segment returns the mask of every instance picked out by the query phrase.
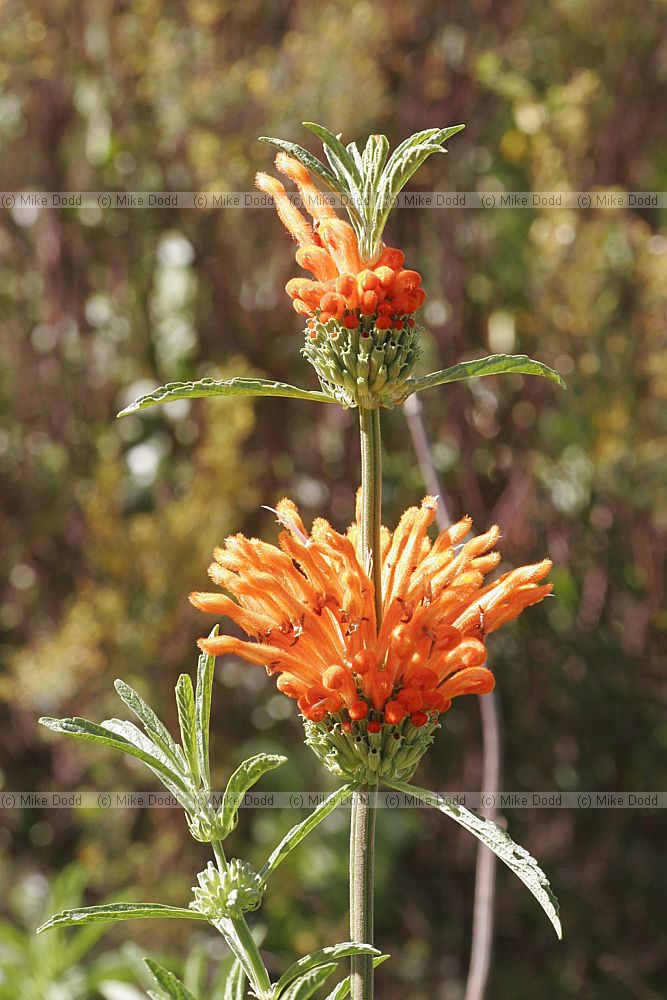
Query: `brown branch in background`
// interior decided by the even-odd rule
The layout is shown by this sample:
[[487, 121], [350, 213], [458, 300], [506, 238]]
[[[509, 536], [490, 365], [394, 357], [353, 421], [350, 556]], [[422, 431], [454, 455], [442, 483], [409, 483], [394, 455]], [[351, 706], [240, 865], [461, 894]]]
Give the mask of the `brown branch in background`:
[[[496, 860], [494, 854], [480, 843], [477, 849], [471, 952], [465, 995], [465, 1000], [483, 1000], [488, 985], [494, 936], [494, 911], [496, 876]], [[441, 531], [453, 524], [433, 459], [430, 443], [423, 419], [421, 402], [416, 393], [405, 402], [404, 409], [414, 449], [427, 492], [439, 497], [437, 522]], [[501, 780], [501, 731], [499, 702], [495, 691], [477, 699], [480, 709], [483, 754], [481, 788], [482, 796], [490, 795], [495, 803]], [[495, 821], [497, 817], [495, 806], [483, 806], [480, 811], [485, 818]]]
[[[496, 879], [496, 857], [484, 844], [478, 844], [477, 853], [472, 931], [471, 955], [465, 994], [465, 1000], [484, 1000], [490, 971], [494, 933], [494, 910]], [[483, 794], [493, 794], [493, 803], [500, 789], [501, 777], [501, 759], [502, 749], [499, 699], [494, 691], [478, 699], [481, 719], [483, 755], [481, 790]], [[496, 806], [484, 807], [479, 811], [486, 819], [497, 821]]]

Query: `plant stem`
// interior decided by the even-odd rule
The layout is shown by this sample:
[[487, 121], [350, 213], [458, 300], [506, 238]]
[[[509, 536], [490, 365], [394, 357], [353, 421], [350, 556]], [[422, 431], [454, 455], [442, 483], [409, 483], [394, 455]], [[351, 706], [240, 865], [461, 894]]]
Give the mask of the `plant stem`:
[[[372, 944], [374, 937], [373, 903], [376, 809], [374, 799], [377, 785], [354, 792], [351, 813], [349, 870], [350, 894], [350, 936], [353, 941]], [[382, 473], [381, 468], [381, 436], [379, 411], [359, 408], [361, 446], [361, 496], [360, 547], [363, 561], [373, 579], [377, 627], [381, 621], [382, 607], [380, 538]], [[351, 960], [351, 1000], [373, 1000], [373, 964], [371, 956], [354, 956]]]
[[379, 410], [371, 410], [359, 408], [361, 447], [361, 549], [365, 564], [374, 583], [376, 616], [378, 630], [380, 624], [382, 613], [380, 538], [381, 524], [382, 469], [381, 456], [381, 435]]
[[[254, 991], [258, 997], [268, 997], [271, 992], [271, 981], [264, 963], [244, 916], [239, 917], [227, 917], [219, 922], [219, 928], [224, 935], [224, 923], [231, 925], [230, 935], [233, 940], [234, 935], [245, 959], [243, 963]], [[216, 840], [211, 844], [219, 871], [223, 874], [227, 867], [227, 863], [221, 840]], [[228, 945], [232, 947], [232, 941], [228, 940]], [[237, 948], [232, 948], [233, 952], [237, 954]]]
[[[373, 798], [377, 790], [376, 786], [354, 792], [351, 813], [350, 844], [350, 938], [355, 942], [373, 944], [374, 934], [374, 873], [376, 809]], [[353, 956], [351, 960], [351, 1000], [373, 1000], [373, 964], [371, 956]]]

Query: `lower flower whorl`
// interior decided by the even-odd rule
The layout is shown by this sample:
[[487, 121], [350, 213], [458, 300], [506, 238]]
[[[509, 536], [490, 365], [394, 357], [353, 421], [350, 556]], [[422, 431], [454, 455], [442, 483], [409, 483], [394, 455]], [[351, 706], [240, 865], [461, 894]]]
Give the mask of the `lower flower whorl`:
[[368, 409], [391, 408], [404, 401], [409, 392], [408, 383], [421, 352], [420, 341], [420, 330], [410, 318], [399, 326], [377, 327], [374, 318], [360, 318], [355, 326], [347, 325], [334, 317], [322, 322], [321, 314], [308, 321], [303, 354], [314, 366], [324, 390], [346, 407], [360, 406]]

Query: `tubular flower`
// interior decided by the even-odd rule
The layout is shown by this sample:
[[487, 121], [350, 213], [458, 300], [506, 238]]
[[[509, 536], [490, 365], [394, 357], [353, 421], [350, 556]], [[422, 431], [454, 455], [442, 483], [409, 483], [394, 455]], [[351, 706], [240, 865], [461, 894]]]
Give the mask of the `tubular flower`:
[[264, 172], [256, 174], [256, 187], [273, 198], [280, 219], [299, 246], [296, 255], [297, 263], [312, 274], [312, 278], [296, 277], [287, 282], [286, 290], [297, 313], [306, 318], [305, 355], [313, 364], [325, 389], [347, 406], [361, 405], [370, 408], [393, 405], [405, 398], [405, 383], [412, 373], [420, 352], [414, 315], [424, 302], [425, 295], [418, 272], [404, 268], [404, 254], [399, 250], [382, 244], [376, 260], [363, 260], [352, 225], [337, 216], [328, 199], [315, 185], [305, 166], [282, 151], [275, 159], [277, 169], [295, 183], [312, 219], [312, 225], [296, 206], [280, 181]]
[[426, 532], [435, 519], [436, 499], [427, 496], [419, 506], [407, 509], [393, 534], [382, 529], [382, 621], [377, 628], [372, 581], [360, 561], [358, 520], [341, 536], [323, 519], [316, 519], [308, 535], [294, 503], [284, 498], [277, 507], [278, 519], [284, 527], [277, 546], [239, 535], [228, 538], [208, 570], [213, 581], [231, 594], [192, 593], [189, 600], [200, 610], [231, 618], [254, 642], [227, 635], [199, 639], [201, 649], [214, 656], [230, 653], [266, 668], [281, 692], [296, 700], [306, 722], [308, 741], [335, 773], [352, 774], [369, 767], [384, 773], [410, 773], [431, 740], [440, 714], [448, 710], [454, 697], [490, 692], [495, 680], [486, 663], [485, 637], [551, 592], [551, 584], [540, 584], [552, 565], [549, 560], [511, 570], [489, 584], [484, 579], [501, 561], [494, 547], [501, 534], [496, 526], [460, 546], [473, 524], [467, 516], [431, 541]]

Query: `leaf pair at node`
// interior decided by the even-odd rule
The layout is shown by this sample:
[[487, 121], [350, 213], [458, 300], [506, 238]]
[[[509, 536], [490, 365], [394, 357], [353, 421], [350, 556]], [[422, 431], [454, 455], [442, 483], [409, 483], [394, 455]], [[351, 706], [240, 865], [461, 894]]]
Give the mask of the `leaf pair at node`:
[[[288, 397], [307, 401], [346, 404], [339, 398], [323, 391], [309, 390], [283, 383], [264, 379], [239, 378], [223, 380], [207, 378], [198, 381], [170, 383], [140, 397], [121, 411], [117, 416], [122, 417], [163, 403], [177, 400], [207, 397], [247, 396], [267, 396]], [[565, 381], [554, 369], [525, 355], [508, 355], [500, 354], [461, 363], [416, 379], [407, 379], [403, 401], [414, 393], [446, 383], [499, 374], [519, 374], [543, 377], [565, 389]]]

